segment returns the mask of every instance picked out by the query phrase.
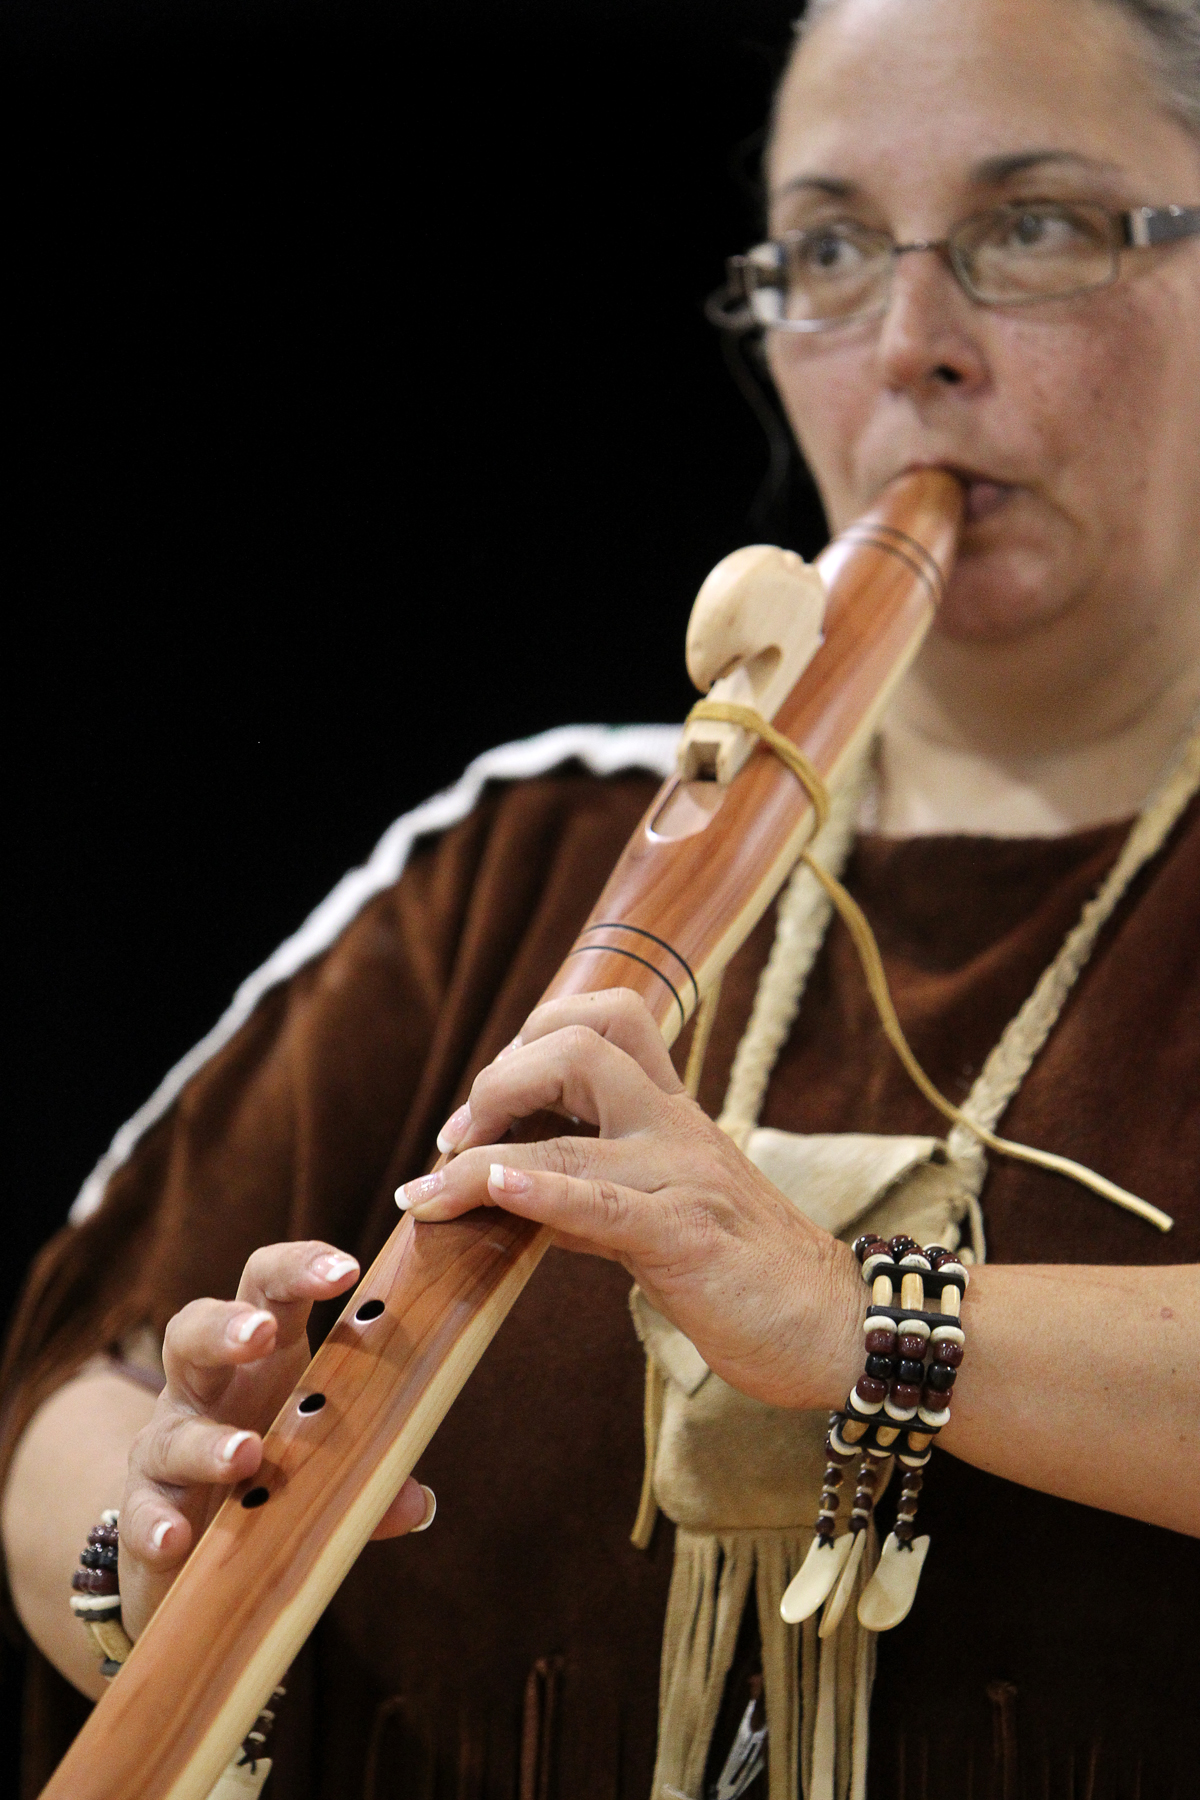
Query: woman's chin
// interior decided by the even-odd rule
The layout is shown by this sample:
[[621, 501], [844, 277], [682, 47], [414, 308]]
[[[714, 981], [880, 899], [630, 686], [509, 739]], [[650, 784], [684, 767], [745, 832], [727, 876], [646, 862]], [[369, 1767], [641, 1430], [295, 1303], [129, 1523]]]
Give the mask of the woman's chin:
[[1008, 643], [1044, 629], [1070, 607], [1071, 597], [1059, 580], [1055, 580], [1044, 558], [1010, 554], [1002, 550], [974, 551], [967, 539], [940, 606], [935, 629], [942, 638], [959, 643]]

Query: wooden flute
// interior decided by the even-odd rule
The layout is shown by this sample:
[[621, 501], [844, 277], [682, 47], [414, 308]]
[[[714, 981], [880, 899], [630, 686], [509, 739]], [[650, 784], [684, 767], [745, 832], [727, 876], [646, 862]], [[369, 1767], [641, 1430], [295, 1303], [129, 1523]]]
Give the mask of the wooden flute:
[[[42, 1795], [44, 1800], [204, 1800], [416, 1461], [547, 1248], [548, 1230], [490, 1208], [446, 1224], [401, 1220], [268, 1432], [258, 1474], [234, 1488]], [[655, 797], [545, 998], [623, 985], [641, 994], [669, 1044], [780, 890], [812, 830], [812, 805], [802, 785], [777, 756], [757, 744], [727, 782], [671, 776]], [[953, 561], [962, 517], [962, 487], [946, 472], [920, 469], [893, 481], [865, 517], [832, 542], [816, 563], [827, 593], [819, 647], [774, 714], [774, 727], [795, 745], [831, 791], [851, 768], [928, 629]]]

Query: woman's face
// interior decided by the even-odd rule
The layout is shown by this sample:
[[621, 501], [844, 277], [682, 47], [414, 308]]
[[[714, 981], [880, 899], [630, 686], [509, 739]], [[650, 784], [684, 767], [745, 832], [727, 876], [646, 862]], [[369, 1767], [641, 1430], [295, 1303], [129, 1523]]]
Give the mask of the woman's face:
[[[1104, 657], [1182, 608], [1200, 619], [1200, 241], [1123, 254], [1121, 280], [1087, 296], [1007, 309], [973, 304], [936, 253], [899, 258], [885, 318], [810, 336], [769, 334], [769, 365], [835, 530], [860, 514], [888, 479], [911, 465], [946, 464], [968, 475], [968, 526], [940, 631], [959, 642], [1016, 640], [1082, 613]], [[997, 203], [1036, 199], [1089, 200], [1119, 210], [1138, 205], [1200, 204], [1200, 142], [1166, 111], [1143, 57], [1141, 39], [1120, 10], [1097, 0], [843, 0], [814, 25], [785, 78], [769, 162], [772, 235], [845, 215], [889, 231], [898, 243], [940, 239], [958, 222]]]

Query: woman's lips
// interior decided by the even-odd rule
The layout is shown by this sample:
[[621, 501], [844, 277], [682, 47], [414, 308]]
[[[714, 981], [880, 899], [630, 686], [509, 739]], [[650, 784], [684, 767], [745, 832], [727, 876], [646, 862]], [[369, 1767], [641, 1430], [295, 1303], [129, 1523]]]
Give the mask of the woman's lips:
[[910, 464], [908, 469], [940, 468], [956, 476], [963, 486], [965, 496], [964, 523], [971, 524], [981, 522], [1003, 508], [1019, 490], [1016, 484], [996, 480], [970, 468], [947, 460], [943, 462], [921, 461]]
[[986, 479], [966, 478], [965, 483], [966, 498], [965, 517], [967, 523], [977, 523], [989, 517], [1006, 504], [1016, 490], [1012, 486]]

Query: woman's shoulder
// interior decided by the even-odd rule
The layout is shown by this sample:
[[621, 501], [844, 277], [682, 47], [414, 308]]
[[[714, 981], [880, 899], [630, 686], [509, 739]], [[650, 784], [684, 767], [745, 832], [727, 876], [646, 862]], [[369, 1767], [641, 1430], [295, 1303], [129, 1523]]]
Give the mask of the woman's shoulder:
[[96, 1211], [113, 1176], [189, 1087], [221, 1061], [266, 1001], [279, 1008], [283, 989], [354, 991], [360, 973], [371, 983], [382, 962], [411, 952], [419, 939], [424, 956], [445, 971], [469, 927], [504, 944], [550, 889], [582, 894], [589, 905], [654, 790], [673, 765], [678, 726], [652, 725], [578, 725], [559, 728], [493, 748], [472, 760], [458, 781], [394, 820], [363, 864], [347, 872], [290, 936], [245, 978], [213, 1027], [165, 1075], [137, 1112], [122, 1124], [75, 1199], [70, 1218], [77, 1224]]

